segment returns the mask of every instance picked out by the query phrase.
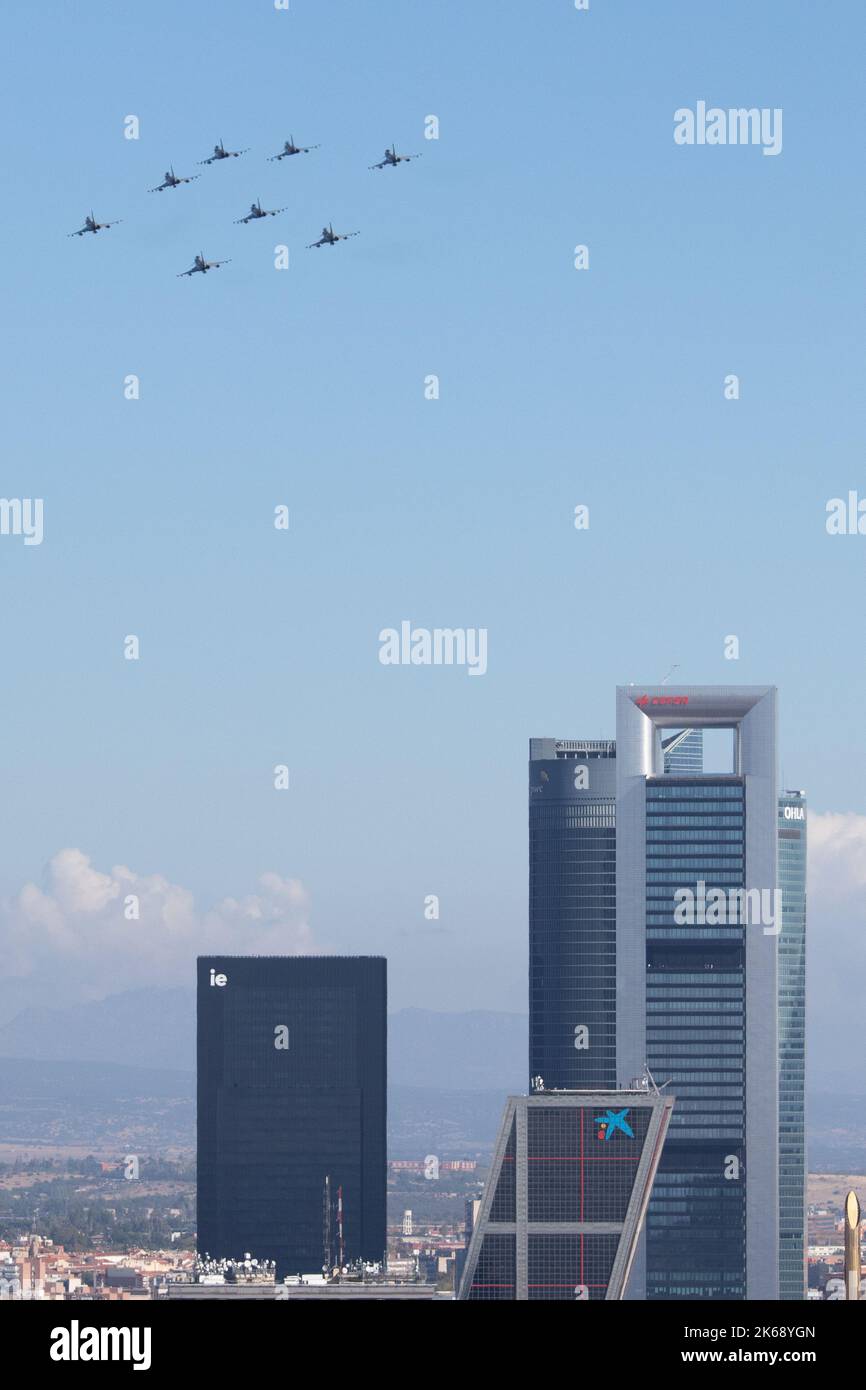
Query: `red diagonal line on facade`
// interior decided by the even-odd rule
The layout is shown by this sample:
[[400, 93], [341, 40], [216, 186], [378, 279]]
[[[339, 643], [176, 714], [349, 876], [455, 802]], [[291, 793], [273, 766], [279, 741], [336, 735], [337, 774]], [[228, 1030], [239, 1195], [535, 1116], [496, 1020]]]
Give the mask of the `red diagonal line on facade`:
[[[580, 1142], [581, 1146], [580, 1150], [581, 1158], [581, 1220], [584, 1219], [584, 1112], [581, 1105], [581, 1135]], [[581, 1236], [581, 1274], [584, 1267], [584, 1237]]]
[[[574, 1288], [574, 1284], [570, 1282], [566, 1283], [548, 1283], [544, 1284], [536, 1283], [531, 1283], [526, 1286], [529, 1288]], [[603, 1283], [589, 1284], [585, 1284], [581, 1281], [584, 1287], [589, 1288], [605, 1288], [608, 1286]], [[502, 1286], [506, 1288], [511, 1286]]]

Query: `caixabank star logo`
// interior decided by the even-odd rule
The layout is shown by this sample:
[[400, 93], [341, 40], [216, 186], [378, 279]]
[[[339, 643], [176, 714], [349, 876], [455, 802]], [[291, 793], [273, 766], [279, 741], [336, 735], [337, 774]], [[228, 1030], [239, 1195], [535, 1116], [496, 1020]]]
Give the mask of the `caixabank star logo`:
[[627, 1121], [627, 1117], [630, 1109], [627, 1107], [619, 1111], [608, 1109], [601, 1115], [596, 1118], [598, 1140], [608, 1142], [619, 1131], [628, 1138], [634, 1138], [634, 1133]]

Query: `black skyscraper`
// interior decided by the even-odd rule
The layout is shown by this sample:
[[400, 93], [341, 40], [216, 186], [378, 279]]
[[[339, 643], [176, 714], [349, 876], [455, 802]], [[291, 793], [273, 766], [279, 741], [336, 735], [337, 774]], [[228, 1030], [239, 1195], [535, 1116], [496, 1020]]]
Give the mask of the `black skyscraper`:
[[324, 1261], [325, 1225], [323, 1197], [326, 1177], [330, 1180], [332, 1259], [336, 1264], [339, 1246], [337, 1195], [341, 1188], [344, 1260], [381, 1260], [386, 1242], [386, 960], [376, 957], [200, 957], [198, 961], [198, 1249], [217, 1257], [252, 1256], [276, 1261], [277, 1274], [320, 1272]]
[[529, 1062], [531, 1078], [542, 1077], [546, 1089], [616, 1089], [616, 746], [612, 740], [558, 740], [542, 738], [530, 740], [529, 789], [529, 919], [530, 941]]

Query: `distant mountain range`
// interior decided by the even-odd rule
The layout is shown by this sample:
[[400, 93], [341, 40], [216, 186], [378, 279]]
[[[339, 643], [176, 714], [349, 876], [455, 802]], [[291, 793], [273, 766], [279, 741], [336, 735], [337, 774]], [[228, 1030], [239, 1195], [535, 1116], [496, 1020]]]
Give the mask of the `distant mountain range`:
[[[164, 1154], [172, 1150], [193, 1152], [195, 1144], [195, 1076], [193, 1072], [130, 1066], [110, 1062], [37, 1060], [0, 1058], [0, 1157], [5, 1157], [4, 1146], [60, 1149], [71, 1146], [102, 1155], [127, 1150]], [[502, 1111], [502, 1091], [445, 1090], [390, 1085], [388, 1101], [388, 1145], [390, 1158], [418, 1159], [431, 1152], [445, 1158], [465, 1157], [484, 1158], [491, 1150]]]
[[[101, 1000], [60, 1009], [32, 1005], [0, 1027], [0, 1057], [50, 1061], [88, 1061], [180, 1071], [195, 1071], [196, 996], [194, 990], [149, 988], [113, 995]], [[489, 1090], [505, 1094], [525, 1088], [527, 1072], [527, 1020], [523, 1015], [481, 1011], [454, 1014], [407, 1008], [389, 1016], [389, 1081], [394, 1085], [460, 1091]]]
[[[101, 1155], [135, 1152], [163, 1155], [174, 1152], [192, 1154], [195, 1144], [195, 1077], [193, 1071], [125, 1065], [112, 1061], [35, 1060], [0, 1058], [0, 1157], [5, 1147], [62, 1150], [70, 1146]], [[474, 1090], [400, 1085], [389, 1085], [388, 1114], [388, 1148], [391, 1159], [418, 1159], [431, 1152], [445, 1158], [469, 1157], [484, 1160], [491, 1154], [507, 1088]], [[866, 1096], [825, 1095], [815, 1101], [809, 1135], [809, 1160], [811, 1171], [862, 1173], [866, 1164]]]
[[[0, 1059], [17, 1059], [21, 1066], [0, 1065], [0, 1094], [9, 1108], [0, 1121], [0, 1131], [20, 1133], [19, 1124], [32, 1104], [40, 1112], [55, 1097], [87, 1096], [94, 1117], [99, 1099], [131, 1102], [135, 1095], [174, 1098], [171, 1120], [187, 1130], [193, 1115], [185, 1111], [195, 1070], [195, 991], [147, 988], [113, 995], [98, 1001], [56, 1010], [38, 1004], [24, 1009], [0, 1028]], [[393, 1156], [409, 1156], [419, 1151], [469, 1153], [491, 1145], [504, 1098], [527, 1085], [527, 1021], [524, 1015], [486, 1011], [448, 1013], [406, 1008], [389, 1015], [389, 1068], [391, 1148]], [[811, 1164], [814, 1168], [857, 1171], [866, 1167], [866, 1100], [842, 1080], [828, 1075], [811, 1078], [809, 1114]]]

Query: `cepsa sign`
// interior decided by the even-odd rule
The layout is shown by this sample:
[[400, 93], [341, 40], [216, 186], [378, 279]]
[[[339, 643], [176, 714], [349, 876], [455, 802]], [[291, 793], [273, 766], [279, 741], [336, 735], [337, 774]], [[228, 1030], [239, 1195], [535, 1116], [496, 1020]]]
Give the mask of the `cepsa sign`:
[[681, 706], [688, 705], [690, 698], [686, 695], [657, 696], [651, 697], [645, 694], [635, 699], [636, 706], [643, 708], [648, 705], [657, 706]]

